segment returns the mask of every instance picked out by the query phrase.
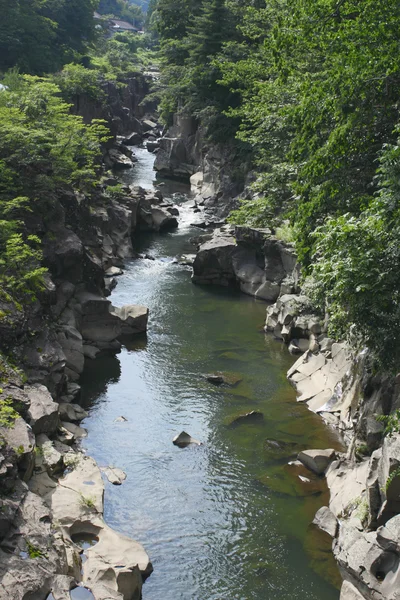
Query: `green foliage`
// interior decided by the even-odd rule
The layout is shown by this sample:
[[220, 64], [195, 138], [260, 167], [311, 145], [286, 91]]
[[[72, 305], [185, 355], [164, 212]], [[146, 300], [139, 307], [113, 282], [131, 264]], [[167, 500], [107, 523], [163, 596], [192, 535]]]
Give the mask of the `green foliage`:
[[376, 417], [376, 421], [383, 423], [384, 427], [384, 434], [392, 437], [396, 433], [400, 433], [400, 409], [397, 409], [395, 412], [389, 415], [380, 415]]
[[218, 82], [221, 77], [220, 68], [216, 59], [226, 41], [231, 37], [236, 38], [235, 15], [225, 0], [204, 0], [200, 2], [189, 0], [159, 0], [152, 16], [152, 28], [156, 30], [160, 44], [161, 78], [159, 83], [160, 111], [162, 119], [167, 123], [172, 122], [172, 115], [177, 112], [194, 115], [199, 118], [209, 137], [216, 143], [233, 141], [236, 131], [236, 124], [224, 113], [233, 101], [233, 94], [222, 87]]
[[103, 79], [98, 70], [88, 69], [81, 65], [72, 63], [64, 66], [61, 72], [54, 76], [54, 81], [60, 89], [64, 98], [68, 101], [73, 101], [79, 94], [84, 94], [95, 100], [101, 101], [105, 99], [105, 94], [101, 86]]
[[361, 459], [365, 457], [370, 455], [371, 452], [370, 451], [367, 445], [368, 444], [358, 444], [355, 449], [355, 454], [358, 459]]
[[[101, 143], [108, 138], [108, 131], [101, 122], [95, 121], [88, 125], [84, 124], [82, 118], [70, 114], [69, 105], [61, 99], [58, 87], [49, 81], [31, 76], [18, 76], [15, 71], [6, 76], [7, 88], [0, 92], [0, 284], [4, 301], [13, 304], [19, 310], [34, 300], [43, 286], [43, 276], [46, 271], [41, 265], [41, 239], [26, 232], [25, 222], [34, 211], [44, 213], [51, 211], [53, 195], [59, 187], [72, 185], [84, 189], [90, 188], [97, 180], [97, 169], [101, 156]], [[8, 319], [5, 311], [1, 319]]]
[[0, 0], [0, 72], [17, 65], [23, 72], [34, 74], [43, 74], [47, 72], [53, 72], [72, 59], [74, 53], [82, 53], [95, 36], [95, 24], [93, 14], [98, 0], [16, 0]]
[[82, 495], [81, 493], [80, 498], [81, 505], [91, 510], [95, 509], [95, 500], [93, 497]]
[[126, 197], [126, 193], [122, 184], [118, 184], [114, 186], [107, 186], [105, 191], [107, 195], [108, 196], [112, 199], [117, 201], [122, 199]]
[[391, 472], [386, 482], [385, 487], [385, 491], [387, 492], [390, 486], [396, 478], [400, 476], [400, 467], [398, 467]]
[[319, 307], [329, 312], [331, 334], [339, 338], [355, 332], [360, 343], [368, 344], [383, 368], [396, 368], [400, 358], [400, 301], [399, 252], [400, 144], [397, 140], [398, 100], [400, 89], [400, 59], [397, 51], [400, 20], [400, 5], [394, 1], [339, 2], [336, 6], [327, 0], [284, 2], [273, 0], [266, 5], [240, 7], [242, 18], [239, 28], [242, 40], [226, 40], [215, 60], [222, 74], [220, 82], [241, 99], [227, 108], [227, 114], [239, 122], [238, 137], [252, 146], [259, 175], [253, 187], [258, 196], [243, 201], [241, 208], [231, 215], [231, 221], [252, 223], [258, 225], [274, 225], [284, 218], [290, 218], [294, 238], [304, 273], [309, 276], [306, 287]]
[[[90, 62], [88, 75], [93, 81], [96, 77], [102, 80], [118, 80], [122, 81], [133, 74], [138, 72], [154, 60], [154, 54], [147, 49], [149, 41], [148, 35], [128, 32], [120, 32], [110, 37], [104, 37], [98, 41], [95, 51], [90, 53]], [[82, 70], [82, 77], [85, 71]]]
[[13, 428], [15, 421], [19, 416], [19, 415], [14, 409], [12, 405], [12, 401], [10, 398], [0, 399], [0, 427]]
[[28, 540], [26, 540], [27, 551], [29, 556], [29, 558], [33, 559], [38, 558], [45, 558], [46, 554], [37, 546]]

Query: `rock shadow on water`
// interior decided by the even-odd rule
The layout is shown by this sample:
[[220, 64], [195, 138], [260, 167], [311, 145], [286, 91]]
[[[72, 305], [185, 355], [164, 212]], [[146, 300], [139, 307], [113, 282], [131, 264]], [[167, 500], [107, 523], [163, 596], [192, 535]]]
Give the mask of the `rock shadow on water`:
[[134, 336], [121, 336], [120, 340], [123, 346], [130, 352], [143, 351], [147, 349], [148, 341], [148, 337], [146, 333], [141, 333]]
[[82, 404], [86, 409], [95, 407], [101, 399], [101, 396], [106, 392], [109, 385], [117, 383], [120, 379], [121, 375], [121, 365], [119, 359], [115, 356], [100, 356], [92, 360], [85, 361], [85, 368], [80, 381], [82, 388]]

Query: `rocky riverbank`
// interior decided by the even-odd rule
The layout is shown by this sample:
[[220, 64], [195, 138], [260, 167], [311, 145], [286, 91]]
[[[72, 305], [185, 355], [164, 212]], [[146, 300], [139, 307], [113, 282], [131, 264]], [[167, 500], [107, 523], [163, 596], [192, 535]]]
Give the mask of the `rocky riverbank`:
[[[339, 430], [347, 447], [345, 454], [323, 449], [306, 457], [300, 453], [299, 458], [310, 469], [316, 471], [316, 461], [324, 466], [317, 472], [327, 480], [331, 497], [329, 506], [318, 511], [314, 523], [333, 537], [332, 547], [344, 581], [341, 592], [341, 600], [399, 598], [400, 554], [398, 526], [400, 515], [399, 485], [400, 451], [398, 435], [385, 438], [383, 425], [376, 417], [388, 415], [400, 407], [400, 393], [398, 377], [372, 371], [367, 349], [357, 351], [346, 343], [334, 341], [327, 334], [327, 316], [316, 312], [310, 299], [302, 293], [299, 284], [300, 270], [293, 246], [278, 239], [270, 229], [235, 227], [219, 223], [219, 227], [197, 239], [197, 252], [193, 265], [192, 281], [197, 284], [235, 286], [245, 293], [270, 303], [267, 309], [265, 331], [287, 344], [291, 353], [301, 355], [288, 373], [288, 378], [296, 389], [299, 402], [304, 402], [331, 426]], [[243, 191], [229, 184], [229, 151], [225, 155], [215, 148], [204, 149], [200, 126], [192, 120], [178, 118], [161, 143], [155, 167], [169, 176], [187, 176], [209, 214], [208, 221], [210, 225], [226, 216], [239, 200], [233, 196]]]
[[[126, 260], [134, 256], [132, 240], [137, 231], [161, 231], [177, 227], [178, 210], [163, 198], [161, 192], [150, 192], [138, 187], [121, 185], [111, 172], [104, 174], [91, 194], [85, 195], [72, 189], [58, 190], [47, 214], [37, 215], [26, 226], [28, 234], [32, 231], [42, 239], [45, 265], [48, 269], [44, 290], [33, 304], [23, 309], [11, 303], [5, 295], [0, 296], [1, 323], [0, 397], [3, 401], [0, 416], [0, 582], [0, 598], [20, 600], [51, 598], [57, 600], [70, 598], [69, 591], [77, 587], [86, 587], [88, 596], [98, 600], [115, 599], [140, 600], [142, 581], [153, 571], [150, 560], [142, 546], [108, 527], [103, 519], [104, 485], [100, 469], [94, 460], [79, 451], [79, 441], [88, 434], [79, 424], [86, 414], [79, 404], [80, 391], [79, 380], [87, 361], [104, 352], [118, 353], [123, 341], [146, 331], [148, 316], [147, 307], [132, 305], [115, 308], [107, 298]], [[128, 81], [125, 88], [117, 90], [110, 84], [108, 106], [95, 107], [82, 97], [74, 109], [88, 120], [97, 117], [106, 118], [116, 136], [104, 152], [104, 166], [116, 170], [132, 168], [135, 160], [131, 144], [146, 140], [160, 130], [158, 125], [138, 107], [147, 89], [147, 83], [141, 77]], [[106, 469], [105, 474], [112, 483], [121, 484], [125, 475], [115, 469]]]
[[314, 523], [333, 538], [333, 551], [344, 581], [340, 600], [389, 598], [398, 598], [399, 564], [398, 526], [400, 506], [397, 474], [400, 464], [399, 436], [384, 437], [382, 424], [376, 417], [389, 414], [400, 406], [398, 378], [371, 373], [367, 351], [357, 352], [346, 343], [339, 343], [327, 336], [327, 317], [316, 312], [310, 299], [302, 293], [299, 284], [299, 266], [292, 246], [277, 239], [270, 230], [225, 226], [201, 238], [193, 267], [192, 282], [200, 284], [238, 286], [244, 293], [271, 302], [266, 311], [265, 331], [287, 344], [291, 353], [301, 355], [288, 372], [288, 378], [296, 389], [299, 402], [305, 402], [309, 409], [319, 414], [328, 424], [341, 432], [348, 451], [340, 453], [325, 449], [301, 452], [297, 460], [315, 473], [326, 478], [330, 491], [330, 505], [318, 511]]

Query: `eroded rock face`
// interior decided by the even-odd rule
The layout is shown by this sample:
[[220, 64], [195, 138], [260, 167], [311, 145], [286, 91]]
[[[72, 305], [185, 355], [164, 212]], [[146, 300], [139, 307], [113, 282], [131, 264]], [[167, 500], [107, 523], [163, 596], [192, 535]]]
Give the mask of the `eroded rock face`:
[[237, 248], [235, 238], [226, 236], [213, 239], [204, 243], [200, 247], [193, 264], [193, 272], [192, 281], [195, 283], [221, 285], [226, 286], [232, 283], [236, 280], [233, 268], [232, 257], [237, 253]]
[[340, 527], [338, 537], [333, 546], [335, 557], [341, 568], [359, 591], [362, 597], [375, 600], [397, 600], [400, 581], [400, 557], [398, 553], [383, 548], [378, 544], [376, 532], [366, 533], [348, 523]]
[[54, 402], [51, 395], [46, 387], [42, 385], [36, 384], [37, 385], [25, 387], [25, 390], [29, 397], [30, 401], [30, 407], [28, 413], [29, 422], [35, 434], [45, 433], [47, 434], [55, 432], [59, 424], [58, 404]]
[[236, 283], [244, 293], [270, 302], [275, 301], [282, 294], [293, 291], [297, 285], [298, 274], [297, 263], [293, 250], [273, 237], [270, 230], [245, 227], [236, 227], [231, 233], [226, 231], [222, 228], [214, 231], [213, 237], [200, 245], [193, 267], [193, 283], [224, 285]]
[[362, 595], [352, 583], [348, 581], [344, 581], [342, 586], [341, 589], [340, 596], [340, 600], [364, 600], [365, 597]]
[[28, 491], [20, 507], [12, 528], [2, 543], [2, 547], [7, 548], [8, 554], [0, 550], [0, 600], [26, 600], [26, 598], [45, 598], [51, 589], [52, 578], [57, 574], [67, 574], [67, 563], [64, 548], [59, 535], [53, 533], [51, 526], [51, 517], [49, 509], [38, 495]]
[[109, 589], [119, 593], [126, 600], [139, 600], [141, 596], [142, 577], [151, 574], [152, 567], [147, 554], [140, 544], [114, 531], [105, 524], [102, 517], [103, 509], [104, 486], [100, 470], [94, 460], [81, 454], [75, 454], [70, 461], [70, 472], [60, 480], [55, 488], [49, 490], [45, 498], [47, 503], [52, 509], [55, 519], [60, 523], [64, 538], [71, 543], [71, 557], [69, 561], [71, 570], [78, 557], [73, 547], [73, 541], [83, 534], [91, 535], [97, 543], [85, 552], [86, 558], [83, 567], [83, 584], [92, 589], [97, 600], [97, 590], [101, 599], [103, 591]]

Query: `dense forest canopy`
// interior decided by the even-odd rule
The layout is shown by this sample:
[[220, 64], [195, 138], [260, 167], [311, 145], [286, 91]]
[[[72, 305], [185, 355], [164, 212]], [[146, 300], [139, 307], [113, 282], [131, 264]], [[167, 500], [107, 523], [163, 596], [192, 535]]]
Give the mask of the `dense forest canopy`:
[[235, 221], [271, 226], [289, 218], [291, 236], [295, 241], [310, 292], [319, 306], [331, 315], [331, 332], [340, 337], [352, 330], [372, 347], [385, 365], [394, 364], [400, 357], [399, 193], [400, 151], [398, 137], [400, 82], [400, 4], [394, 0], [334, 0], [255, 1], [227, 0], [157, 0], [152, 22], [158, 34], [163, 68], [161, 110], [166, 122], [176, 110], [196, 115], [209, 127], [210, 138], [217, 142], [234, 136], [254, 154], [253, 166], [258, 174], [255, 187], [260, 196], [247, 202], [231, 217]]
[[[394, 0], [267, 0], [149, 0], [147, 22], [150, 36], [118, 33], [110, 38], [106, 26], [93, 18], [94, 10], [134, 21], [142, 3], [119, 0], [0, 0], [0, 73], [16, 67], [22, 73], [33, 75], [53, 74], [47, 82], [52, 107], [56, 97], [70, 102], [75, 94], [83, 91], [101, 100], [101, 83], [105, 78], [120, 79], [148, 63], [147, 43], [157, 44], [161, 73], [158, 89], [161, 116], [168, 125], [176, 111], [197, 117], [206, 133], [207, 143], [229, 145], [234, 151], [235, 170], [255, 172], [254, 195], [231, 216], [231, 221], [273, 226], [285, 223], [286, 238], [294, 241], [302, 264], [305, 285], [319, 307], [330, 314], [331, 332], [341, 338], [349, 333], [370, 346], [383, 366], [394, 366], [400, 357], [400, 255], [399, 244], [400, 179], [399, 110], [400, 84], [400, 4]], [[0, 174], [3, 203], [26, 197], [27, 191], [14, 189], [15, 174], [8, 162], [8, 156], [16, 156], [11, 133], [14, 127], [21, 131], [21, 107], [10, 85], [1, 106], [4, 132]], [[23, 99], [32, 87], [42, 85], [39, 80], [24, 78]], [[7, 229], [4, 209], [1, 253], [6, 247]], [[39, 153], [48, 137], [37, 135]], [[26, 140], [31, 156], [38, 156], [29, 145], [30, 133]], [[38, 89], [38, 99], [45, 89]]]

